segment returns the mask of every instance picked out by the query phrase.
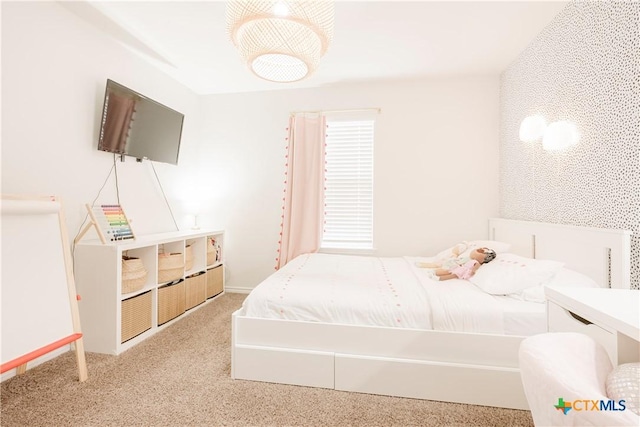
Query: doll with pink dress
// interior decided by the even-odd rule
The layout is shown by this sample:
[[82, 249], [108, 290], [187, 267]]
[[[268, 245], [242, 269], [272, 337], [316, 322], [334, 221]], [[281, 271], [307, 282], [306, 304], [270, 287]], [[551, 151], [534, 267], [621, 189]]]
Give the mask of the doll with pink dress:
[[446, 268], [439, 268], [434, 271], [435, 276], [434, 279], [439, 280], [447, 280], [456, 278], [463, 279], [468, 279], [473, 276], [479, 267], [495, 259], [496, 255], [495, 251], [485, 247], [472, 250], [469, 254], [469, 259], [464, 261], [465, 262]]

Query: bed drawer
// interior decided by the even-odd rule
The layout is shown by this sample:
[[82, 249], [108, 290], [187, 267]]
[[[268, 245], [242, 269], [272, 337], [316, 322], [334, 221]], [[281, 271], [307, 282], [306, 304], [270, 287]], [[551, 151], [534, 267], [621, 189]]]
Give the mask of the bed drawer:
[[[518, 369], [491, 367], [468, 364], [449, 363], [341, 354], [336, 354], [335, 367], [335, 388], [339, 390], [423, 399], [520, 409], [529, 409]], [[476, 387], [468, 386], [476, 383]]]
[[301, 385], [324, 388], [334, 388], [334, 353], [327, 352], [294, 350], [281, 348], [239, 345], [234, 348], [232, 373], [235, 379], [244, 379], [285, 384]]
[[548, 326], [549, 332], [573, 332], [582, 333], [591, 337], [603, 346], [607, 351], [612, 361], [617, 361], [617, 346], [616, 333], [583, 319], [551, 301], [548, 301], [547, 309], [548, 311]]

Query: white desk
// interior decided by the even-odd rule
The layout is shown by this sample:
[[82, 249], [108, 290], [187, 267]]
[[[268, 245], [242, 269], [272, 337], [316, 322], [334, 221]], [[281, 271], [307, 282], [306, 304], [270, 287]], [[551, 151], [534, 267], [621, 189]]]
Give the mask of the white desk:
[[[640, 361], [640, 290], [591, 288], [546, 288], [548, 324], [549, 332], [565, 332], [569, 331], [584, 333], [592, 337], [606, 348], [614, 366], [619, 364]], [[575, 318], [572, 314], [582, 317], [583, 321]]]

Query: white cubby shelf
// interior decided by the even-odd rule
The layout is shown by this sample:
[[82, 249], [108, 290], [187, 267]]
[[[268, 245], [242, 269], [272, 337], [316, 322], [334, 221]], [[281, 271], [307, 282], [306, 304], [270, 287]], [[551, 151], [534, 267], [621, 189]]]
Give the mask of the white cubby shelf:
[[[117, 355], [132, 347], [196, 309], [224, 294], [224, 230], [189, 230], [139, 236], [134, 240], [103, 243], [99, 240], [85, 240], [76, 244], [74, 252], [74, 269], [77, 291], [80, 296], [79, 307], [82, 332], [86, 351]], [[134, 292], [122, 293], [122, 256], [140, 258], [147, 272], [146, 281]], [[182, 253], [183, 269], [174, 281], [158, 283], [158, 253]], [[192, 264], [187, 266], [185, 255], [187, 246], [191, 246]], [[218, 256], [211, 255], [211, 240], [215, 240]], [[166, 292], [169, 286], [175, 287]]]

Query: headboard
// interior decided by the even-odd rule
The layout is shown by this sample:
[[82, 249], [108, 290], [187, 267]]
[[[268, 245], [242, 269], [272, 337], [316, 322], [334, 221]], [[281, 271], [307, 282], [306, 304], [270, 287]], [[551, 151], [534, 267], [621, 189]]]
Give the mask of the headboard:
[[490, 218], [489, 223], [489, 239], [506, 242], [512, 245], [510, 252], [531, 258], [556, 260], [564, 262], [566, 267], [589, 276], [602, 286], [614, 288], [630, 289], [631, 231], [575, 226], [496, 218]]

